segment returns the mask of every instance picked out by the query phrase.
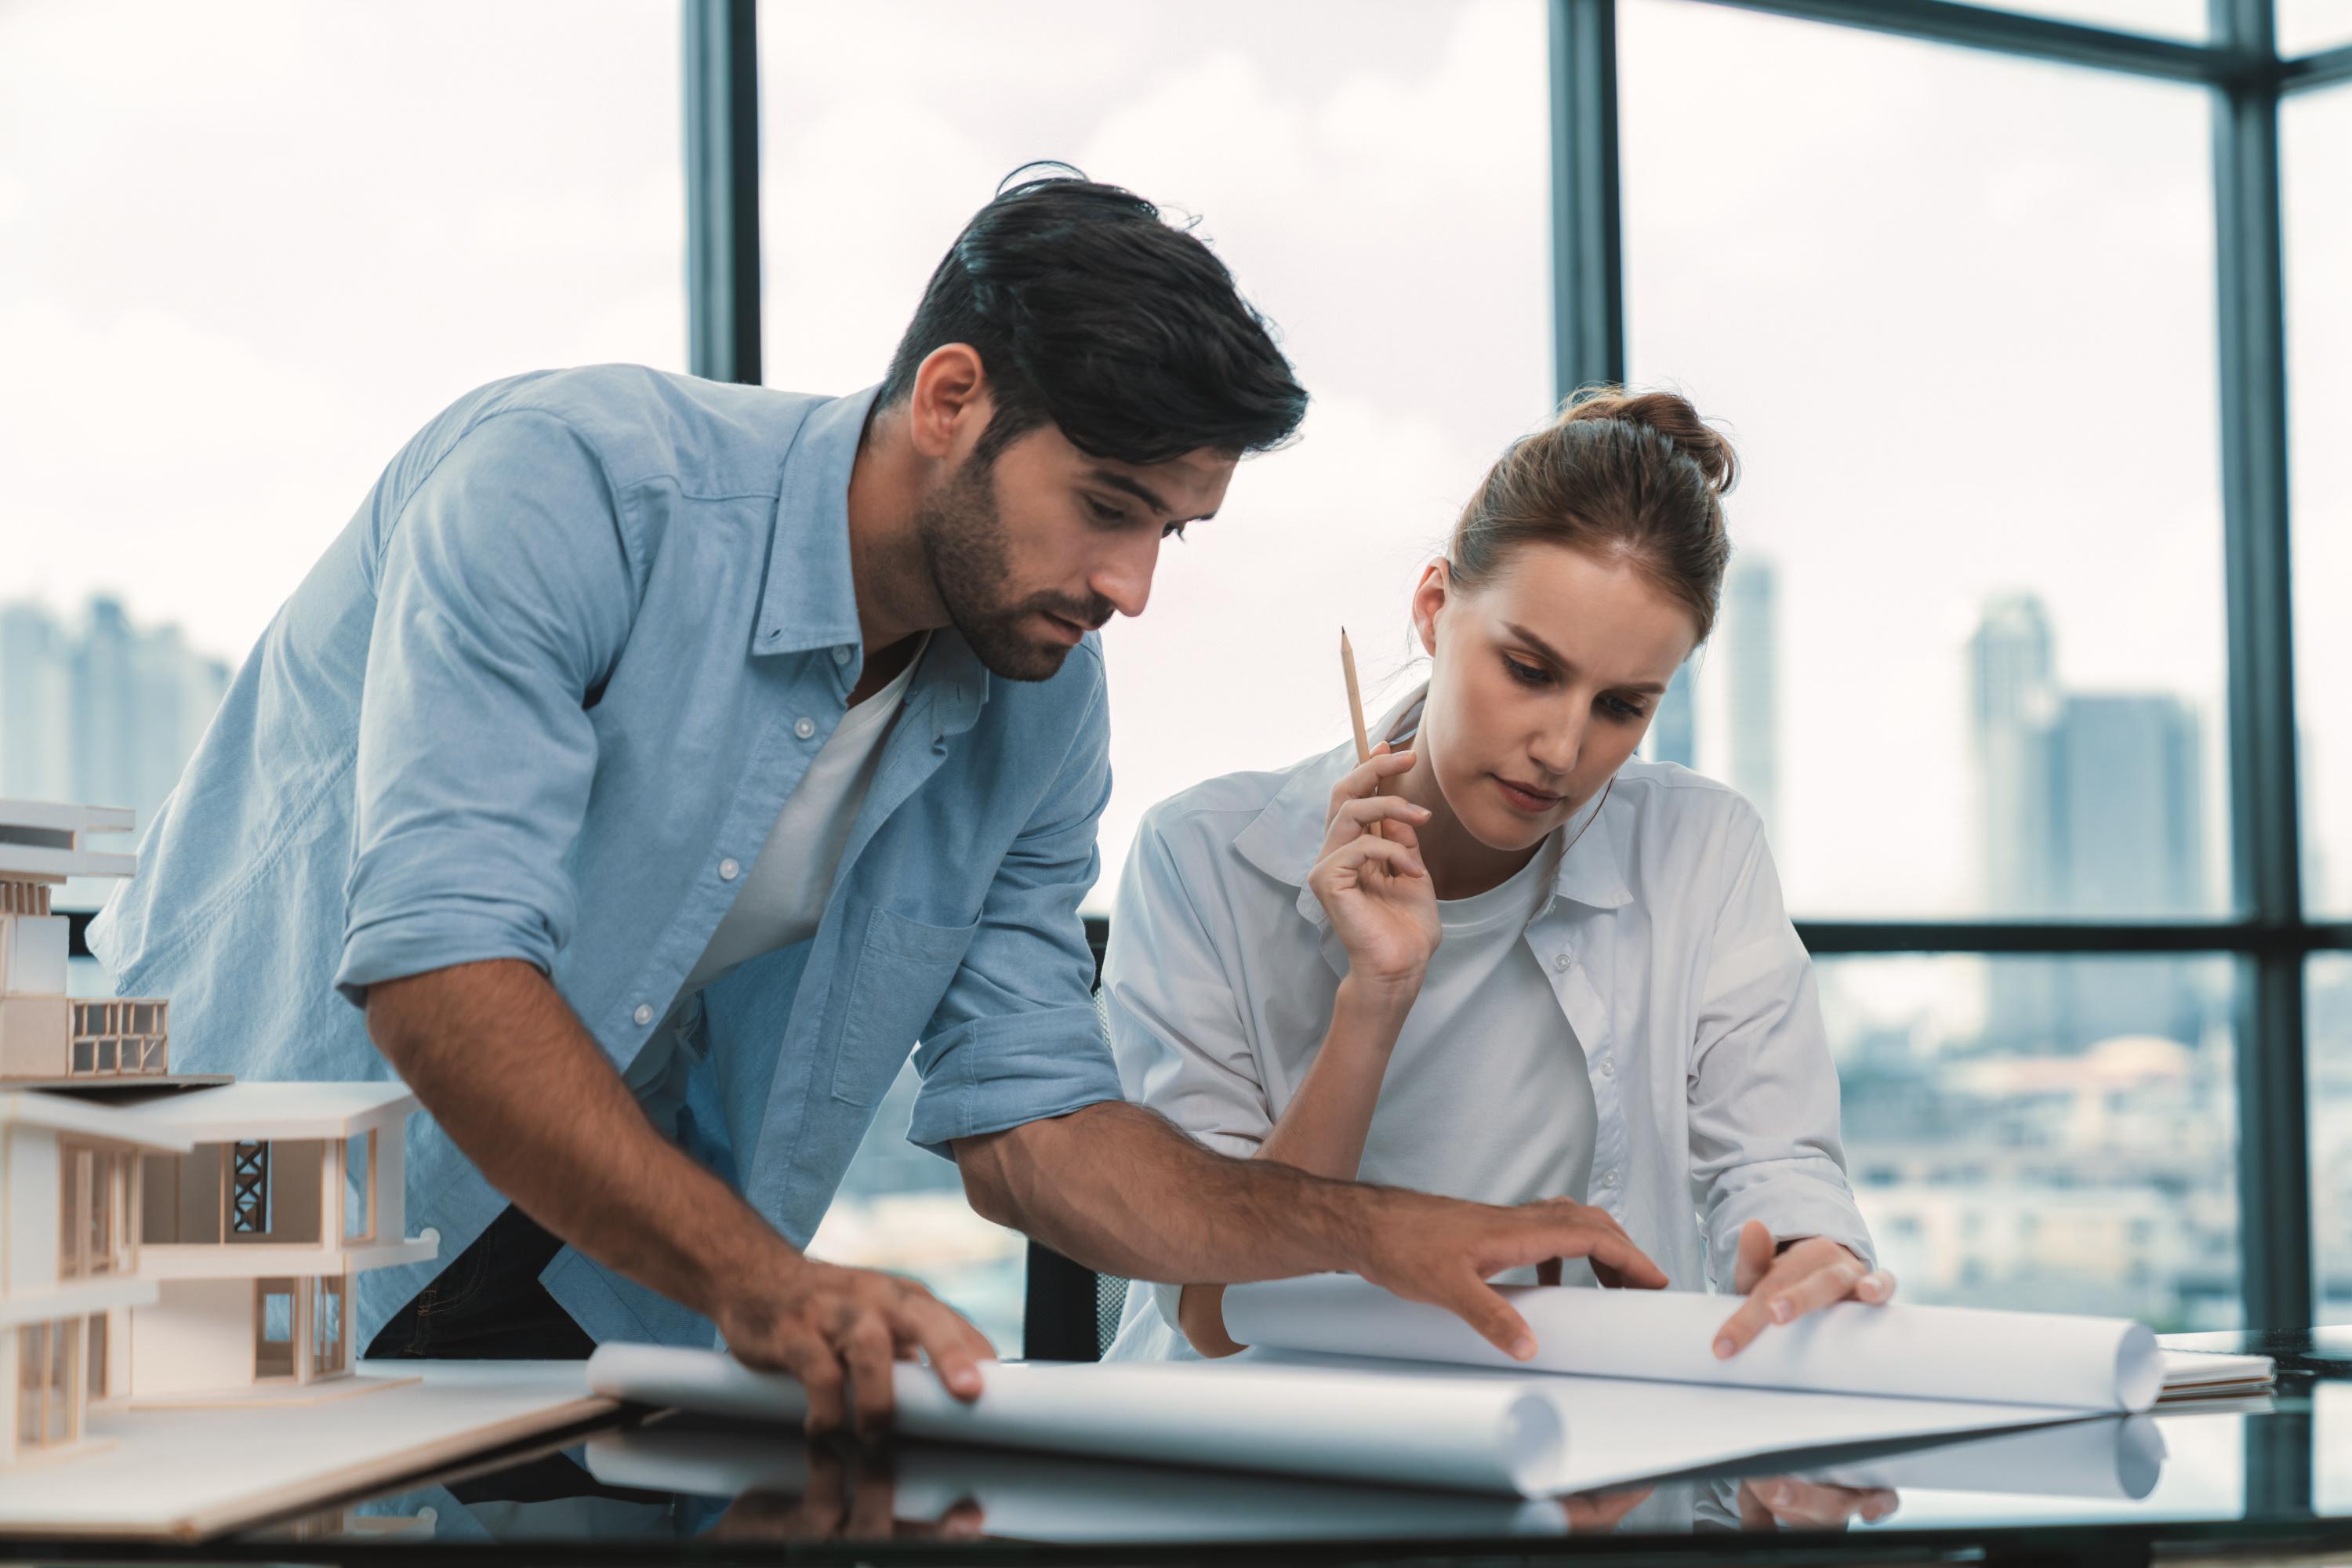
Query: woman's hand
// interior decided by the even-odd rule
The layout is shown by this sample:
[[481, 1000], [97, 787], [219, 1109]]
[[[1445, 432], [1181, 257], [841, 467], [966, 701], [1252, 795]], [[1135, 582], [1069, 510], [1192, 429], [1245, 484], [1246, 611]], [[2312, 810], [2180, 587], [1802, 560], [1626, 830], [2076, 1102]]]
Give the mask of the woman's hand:
[[1440, 940], [1441, 926], [1432, 881], [1421, 858], [1414, 826], [1429, 820], [1428, 810], [1384, 790], [1413, 764], [1412, 752], [1391, 752], [1384, 742], [1370, 759], [1339, 781], [1330, 795], [1325, 843], [1307, 880], [1349, 953], [1351, 980], [1386, 1002], [1411, 1003]]
[[1846, 1247], [1820, 1237], [1801, 1240], [1776, 1255], [1774, 1239], [1762, 1222], [1751, 1220], [1741, 1229], [1738, 1250], [1734, 1285], [1748, 1300], [1724, 1324], [1713, 1346], [1717, 1357], [1725, 1360], [1747, 1346], [1768, 1323], [1787, 1323], [1810, 1311], [1847, 1299], [1882, 1306], [1895, 1295], [1895, 1277], [1882, 1269], [1872, 1269]]

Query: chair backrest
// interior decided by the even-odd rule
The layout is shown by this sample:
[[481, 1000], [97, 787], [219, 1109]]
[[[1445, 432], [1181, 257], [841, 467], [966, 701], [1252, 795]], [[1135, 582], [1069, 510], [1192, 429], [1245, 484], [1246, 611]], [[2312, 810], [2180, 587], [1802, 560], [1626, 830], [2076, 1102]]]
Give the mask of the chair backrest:
[[[1031, 1360], [1097, 1361], [1115, 1335], [1124, 1307], [1128, 1281], [1118, 1277], [1097, 1274], [1034, 1240], [1028, 1243], [1024, 1312], [1024, 1355]], [[1108, 1038], [1108, 1020], [1100, 990], [1093, 996], [1099, 1026]]]

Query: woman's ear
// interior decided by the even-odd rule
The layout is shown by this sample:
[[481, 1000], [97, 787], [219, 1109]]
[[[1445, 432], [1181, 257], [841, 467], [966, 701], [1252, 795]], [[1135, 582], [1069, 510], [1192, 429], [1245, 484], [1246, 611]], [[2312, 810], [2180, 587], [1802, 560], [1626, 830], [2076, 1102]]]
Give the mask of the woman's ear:
[[1425, 567], [1412, 599], [1412, 612], [1415, 636], [1424, 654], [1433, 656], [1437, 638], [1437, 621], [1448, 600], [1450, 593], [1450, 564], [1442, 557]]

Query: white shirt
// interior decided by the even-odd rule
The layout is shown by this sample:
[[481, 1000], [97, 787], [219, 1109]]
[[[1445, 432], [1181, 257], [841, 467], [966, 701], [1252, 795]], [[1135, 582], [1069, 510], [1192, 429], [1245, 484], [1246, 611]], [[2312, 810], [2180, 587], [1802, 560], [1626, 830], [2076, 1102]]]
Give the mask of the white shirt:
[[[1738, 793], [1676, 765], [1625, 763], [1588, 829], [1583, 813], [1519, 942], [1544, 981], [1542, 994], [1581, 1050], [1593, 1121], [1586, 1201], [1608, 1211], [1679, 1289], [1733, 1289], [1728, 1268], [1743, 1223], [1759, 1218], [1778, 1238], [1821, 1235], [1874, 1258], [1843, 1170], [1837, 1079], [1821, 1021], [1810, 960], [1789, 921], [1758, 815]], [[1105, 1009], [1125, 1092], [1227, 1154], [1252, 1155], [1296, 1093], [1327, 1031], [1348, 956], [1306, 879], [1323, 841], [1328, 792], [1355, 763], [1352, 743], [1284, 770], [1213, 778], [1155, 806], [1143, 820], [1115, 903], [1104, 973]], [[1505, 1202], [1510, 1195], [1469, 1190], [1497, 1146], [1562, 1148], [1575, 1140], [1580, 1100], [1534, 1094], [1512, 1076], [1520, 1059], [1455, 1047], [1463, 1073], [1385, 1079], [1376, 1118], [1409, 1126], [1425, 1096], [1477, 1090], [1479, 1137], [1415, 1152], [1425, 1188]], [[1170, 1353], [1177, 1289], [1131, 1290], [1116, 1354]], [[1418, 715], [1416, 692], [1375, 731], [1394, 736]]]

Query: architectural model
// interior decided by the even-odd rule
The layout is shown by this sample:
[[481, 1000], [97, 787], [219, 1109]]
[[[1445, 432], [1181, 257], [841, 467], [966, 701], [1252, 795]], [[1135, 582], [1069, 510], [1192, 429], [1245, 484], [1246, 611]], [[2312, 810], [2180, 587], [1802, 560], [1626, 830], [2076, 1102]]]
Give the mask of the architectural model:
[[187, 1155], [193, 1145], [185, 1135], [137, 1122], [120, 1110], [57, 1094], [0, 1092], [0, 1380], [6, 1421], [0, 1434], [0, 1468], [81, 1450], [88, 1406], [127, 1387], [129, 1316], [159, 1301], [159, 1286], [140, 1273], [140, 1163], [149, 1155], [169, 1163]]
[[135, 856], [85, 847], [87, 835], [129, 833], [133, 813], [121, 809], [0, 800], [0, 1084], [21, 1087], [137, 1086], [196, 1080], [172, 1079], [168, 1071], [168, 1003], [159, 998], [72, 999], [68, 996], [68, 921], [51, 910], [52, 889], [68, 877], [115, 878], [132, 874]]
[[131, 813], [75, 805], [0, 801], [0, 1405], [10, 1415], [0, 1466], [78, 1449], [92, 1403], [131, 1407], [308, 1401], [394, 1382], [352, 1379], [352, 1276], [369, 1268], [431, 1260], [437, 1237], [404, 1237], [404, 1125], [420, 1105], [399, 1082], [238, 1084], [169, 1074], [167, 1004], [162, 998], [68, 998], [67, 920], [50, 910], [51, 889], [69, 876], [129, 876], [134, 858], [85, 848], [84, 834], [128, 831]]

